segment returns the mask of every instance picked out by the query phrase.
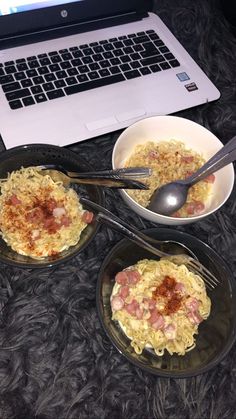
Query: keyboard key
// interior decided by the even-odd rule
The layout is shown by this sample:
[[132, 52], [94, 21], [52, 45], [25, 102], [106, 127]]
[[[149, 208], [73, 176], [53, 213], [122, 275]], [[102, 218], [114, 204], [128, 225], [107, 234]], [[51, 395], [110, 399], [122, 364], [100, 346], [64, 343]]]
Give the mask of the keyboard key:
[[144, 44], [142, 43], [147, 42], [149, 41], [149, 37], [146, 35], [142, 35], [144, 36], [140, 36], [133, 38], [134, 43], [137, 44]]
[[110, 51], [105, 52], [103, 53], [103, 57], [106, 59], [109, 59], [114, 58], [114, 54]]
[[169, 63], [171, 66], [172, 67], [176, 67], [180, 66], [180, 64], [178, 60], [176, 59], [174, 60], [169, 61]]
[[40, 85], [36, 85], [36, 86], [31, 87], [31, 90], [32, 94], [36, 94], [41, 93], [43, 92], [42, 87]]
[[130, 59], [129, 55], [124, 55], [120, 57], [121, 62], [123, 63], [127, 63], [131, 61], [131, 57]]
[[25, 79], [21, 81], [22, 88], [23, 87], [29, 87], [33, 85], [32, 80], [30, 79]]
[[45, 91], [54, 90], [55, 88], [53, 84], [54, 83], [48, 82], [50, 83], [44, 83], [42, 86]]
[[62, 79], [58, 79], [60, 80], [56, 80], [55, 83], [54, 83], [57, 88], [61, 88], [65, 86], [66, 86], [66, 84], [64, 80]]
[[26, 78], [26, 76], [24, 72], [17, 72], [19, 73], [15, 73], [15, 75], [14, 75], [16, 80], [21, 80]]
[[65, 79], [65, 80], [67, 84], [68, 85], [72, 85], [77, 83], [77, 81], [75, 77], [69, 77]]
[[134, 61], [130, 63], [130, 66], [134, 69], [141, 67], [141, 63], [138, 61]]
[[89, 65], [89, 69], [92, 71], [94, 71], [100, 69], [100, 65], [97, 63], [93, 63]]
[[114, 50], [113, 52], [116, 57], [118, 57], [124, 55], [124, 53], [122, 49], [116, 49], [118, 50]]
[[121, 48], [125, 47], [124, 46], [123, 42], [119, 41], [115, 42], [114, 41], [113, 45], [116, 49]]
[[17, 70], [15, 66], [7, 66], [9, 67], [5, 67], [5, 70], [6, 74], [11, 74], [17, 72]]
[[126, 47], [134, 45], [134, 43], [131, 39], [127, 39], [123, 41], [123, 42]]
[[89, 70], [88, 66], [84, 65], [78, 67], [78, 71], [81, 73], [85, 73], [89, 72]]
[[116, 74], [121, 73], [121, 71], [119, 67], [117, 66], [113, 66], [115, 67], [110, 67], [110, 69], [109, 69], [112, 74]]
[[115, 66], [121, 64], [121, 60], [117, 57], [118, 58], [114, 58], [110, 59], [110, 63]]
[[42, 76], [35, 76], [37, 77], [33, 77], [33, 79], [32, 79], [35, 85], [41, 84], [44, 83], [45, 80], [44, 79]]
[[85, 56], [89, 56], [93, 54], [93, 50], [91, 48], [87, 48], [83, 50], [83, 52]]
[[110, 71], [107, 69], [103, 69], [99, 70], [99, 73], [101, 77], [106, 77], [110, 75]]
[[121, 74], [116, 74], [118, 75], [113, 75], [108, 77], [102, 78], [101, 78], [87, 82], [72, 86], [69, 86], [65, 88], [65, 92], [68, 96], [69, 95], [96, 88], [116, 83], [116, 82], [120, 82], [125, 80], [124, 76]]
[[12, 92], [6, 93], [6, 97], [8, 101], [10, 101], [22, 98], [28, 96], [30, 96], [30, 92], [29, 89], [25, 88], [26, 89], [17, 90]]
[[162, 69], [165, 70], [171, 68], [171, 66], [166, 62], [162, 62], [159, 64]]
[[72, 54], [74, 58], [79, 58], [83, 57], [83, 52], [79, 50], [75, 51], [74, 50]]
[[5, 74], [4, 69], [0, 68], [0, 76], [6, 75]]
[[65, 61], [70, 60], [73, 58], [71, 54], [71, 53], [68, 52], [68, 53], [61, 54], [61, 58]]
[[37, 103], [39, 103], [47, 101], [47, 98], [45, 94], [44, 93], [40, 93], [42, 94], [35, 95], [35, 99]]
[[18, 82], [11, 82], [13, 83], [4, 84], [2, 87], [2, 88], [5, 93], [13, 91], [20, 89], [21, 89], [20, 83]]
[[20, 64], [19, 64], [16, 66], [18, 71], [24, 71], [28, 69], [29, 68], [27, 64], [26, 63], [22, 63]]
[[86, 56], [82, 58], [83, 65], [84, 64], [89, 64], [93, 62], [92, 58], [90, 56]]
[[144, 59], [141, 60], [141, 64], [144, 66], [147, 66], [152, 64], [159, 63], [164, 61], [164, 59], [162, 55], [158, 55]]
[[69, 62], [71, 61], [64, 61], [60, 63], [61, 68], [64, 70], [72, 67], [71, 63]]
[[50, 71], [51, 72], [55, 72], [60, 70], [60, 66], [57, 64], [52, 64], [48, 66], [48, 67]]
[[87, 74], [90, 80], [92, 80], [96, 79], [100, 77], [97, 71], [94, 71], [90, 72]]
[[144, 67], [140, 68], [140, 71], [142, 74], [143, 75], [151, 74], [151, 72], [148, 67]]
[[46, 66], [50, 64], [51, 64], [51, 60], [48, 58], [43, 58], [45, 59], [40, 59], [40, 62], [41, 66]]
[[159, 50], [161, 53], [165, 53], [169, 52], [169, 49], [165, 46], [163, 46], [159, 48]]
[[51, 91], [47, 93], [47, 95], [49, 99], [50, 100], [58, 98], [65, 96], [65, 94], [62, 89], [58, 89], [58, 90]]
[[49, 70], [47, 66], [42, 66], [44, 67], [39, 67], [37, 70], [40, 75], [43, 75], [49, 73]]
[[35, 104], [35, 102], [33, 98], [34, 97], [28, 96], [30, 97], [26, 97], [22, 99], [22, 101], [24, 105], [25, 106], [29, 106]]
[[158, 64], [154, 64], [150, 66], [150, 68], [153, 73], [161, 71], [161, 69]]
[[170, 60], [175, 59], [174, 55], [171, 53], [168, 53], [164, 54], [164, 56], [166, 60]]
[[83, 63], [81, 59], [75, 59], [71, 60], [71, 62], [72, 66], [77, 67], [83, 65]]
[[67, 77], [67, 73], [63, 70], [61, 70], [55, 73], [55, 74], [58, 79], [62, 79]]
[[36, 60], [31, 60], [33, 61], [29, 61], [28, 64], [29, 68], [36, 68], [40, 66], [40, 63]]
[[125, 77], [128, 79], [132, 79], [138, 77], [142, 76], [141, 75], [140, 73], [136, 68], [135, 70], [131, 70], [124, 73]]
[[67, 72], [69, 76], [73, 76], [78, 74], [78, 70], [74, 67], [69, 69], [68, 68]]
[[127, 64], [124, 64], [120, 65], [120, 69], [124, 72], [132, 69], [131, 68], [129, 65], [130, 64], [125, 63]]
[[4, 63], [6, 67], [9, 66], [13, 66], [15, 64], [14, 61], [8, 61]]
[[104, 45], [104, 48], [106, 51], [110, 51], [114, 50], [114, 47], [112, 43], [107, 43], [109, 44]]
[[54, 63], [58, 63], [62, 61], [62, 58], [58, 55], [53, 56], [51, 58], [51, 62]]
[[100, 61], [99, 63], [102, 68], [106, 68], [110, 66], [110, 64], [108, 60], [102, 60], [104, 61]]
[[34, 69], [30, 69], [32, 70], [26, 70], [26, 73], [29, 78], [34, 77], [36, 77], [38, 74], [36, 70]]
[[9, 104], [10, 108], [14, 110], [17, 109], [22, 108], [23, 106], [20, 100], [16, 100], [9, 102]]
[[82, 74], [77, 76], [77, 80], [81, 83], [85, 82], [89, 80], [86, 74]]
[[98, 45], [98, 46], [93, 48], [94, 51], [97, 55], [97, 53], [101, 53], [104, 52], [104, 47], [100, 45]]

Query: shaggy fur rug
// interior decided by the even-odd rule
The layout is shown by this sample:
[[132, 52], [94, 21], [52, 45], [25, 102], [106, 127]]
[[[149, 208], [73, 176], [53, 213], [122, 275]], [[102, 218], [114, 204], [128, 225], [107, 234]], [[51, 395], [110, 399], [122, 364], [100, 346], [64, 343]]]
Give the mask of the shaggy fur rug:
[[[190, 379], [164, 379], [146, 373], [130, 364], [111, 344], [100, 325], [95, 305], [95, 288], [98, 271], [105, 256], [122, 237], [103, 225], [89, 247], [72, 260], [60, 267], [37, 271], [0, 265], [0, 419], [194, 419], [223, 419], [236, 418], [236, 349], [235, 345], [221, 363], [208, 373]], [[232, 27], [223, 15], [220, 3], [216, 0], [156, 0], [154, 9], [221, 91], [221, 98], [216, 102], [178, 113], [178, 115], [194, 120], [210, 130], [226, 143], [236, 132], [236, 40]], [[194, 235], [206, 242], [226, 259], [231, 269], [236, 273], [236, 207], [234, 190], [230, 198], [221, 210], [201, 222], [176, 228]], [[71, 147], [97, 169], [111, 167], [111, 153], [119, 132], [115, 132]], [[106, 206], [116, 214], [140, 228], [157, 226], [136, 216], [124, 204], [117, 191], [109, 190], [106, 194]]]

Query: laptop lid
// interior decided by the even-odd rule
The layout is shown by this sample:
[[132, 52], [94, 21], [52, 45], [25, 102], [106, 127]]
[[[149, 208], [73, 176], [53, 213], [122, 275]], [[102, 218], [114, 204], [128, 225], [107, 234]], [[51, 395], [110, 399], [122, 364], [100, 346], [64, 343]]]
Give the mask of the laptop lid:
[[121, 0], [117, 1], [113, 0], [74, 0], [70, 1], [66, 0], [0, 0], [0, 47], [14, 45], [20, 42], [25, 43], [28, 37], [31, 43], [34, 39], [38, 40], [40, 35], [44, 34], [48, 37], [53, 36], [58, 36], [60, 31], [67, 29], [67, 35], [70, 28], [70, 33], [92, 29], [104, 26], [110, 26], [117, 23], [121, 19], [128, 21], [135, 19], [142, 18], [146, 12], [152, 10], [153, 0]]

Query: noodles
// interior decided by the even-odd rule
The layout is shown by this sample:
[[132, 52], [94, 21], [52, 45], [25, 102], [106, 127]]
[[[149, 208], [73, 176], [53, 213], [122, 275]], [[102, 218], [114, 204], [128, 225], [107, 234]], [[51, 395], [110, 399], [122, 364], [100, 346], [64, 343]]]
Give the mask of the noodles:
[[[149, 190], [130, 190], [126, 192], [137, 202], [144, 207], [148, 206], [151, 197], [155, 190], [164, 184], [179, 179], [184, 179], [189, 176], [202, 166], [205, 162], [201, 155], [185, 147], [183, 142], [172, 140], [170, 141], [164, 141], [159, 143], [149, 142], [136, 146], [134, 152], [125, 163], [125, 167], [140, 166], [148, 167], [152, 169], [152, 175], [144, 181], [148, 185]], [[210, 175], [202, 181], [197, 183], [189, 189], [186, 203], [180, 210], [171, 215], [175, 217], [189, 217], [203, 212], [207, 201], [211, 193], [211, 185], [214, 181], [214, 175]]]
[[118, 322], [129, 339], [136, 353], [141, 354], [144, 348], [152, 348], [159, 357], [167, 350], [169, 354], [183, 355], [188, 351], [194, 348], [196, 344], [194, 335], [198, 334], [198, 324], [209, 316], [211, 305], [210, 300], [206, 293], [205, 285], [202, 279], [188, 270], [185, 265], [178, 266], [166, 259], [162, 259], [159, 261], [144, 259], [132, 266], [118, 273], [115, 278], [115, 283], [111, 297], [112, 319]]
[[30, 167], [17, 170], [8, 175], [8, 178], [0, 181], [0, 187], [1, 191], [0, 200], [0, 228], [2, 237], [7, 244], [17, 253], [39, 259], [49, 256], [54, 256], [79, 242], [81, 233], [87, 225], [87, 223], [92, 221], [91, 213], [84, 211], [79, 201], [79, 197], [73, 189], [65, 189], [61, 182], [54, 182], [50, 176], [44, 175], [40, 169], [36, 167]]

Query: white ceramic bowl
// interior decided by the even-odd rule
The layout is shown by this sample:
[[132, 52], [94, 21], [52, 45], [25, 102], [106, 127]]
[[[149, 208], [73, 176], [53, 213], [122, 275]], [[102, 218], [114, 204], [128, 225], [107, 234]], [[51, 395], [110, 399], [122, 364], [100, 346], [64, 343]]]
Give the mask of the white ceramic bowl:
[[[124, 130], [117, 140], [112, 153], [112, 162], [113, 168], [119, 168], [124, 167], [124, 163], [134, 151], [135, 146], [139, 144], [143, 144], [148, 141], [158, 142], [173, 139], [181, 141], [185, 143], [187, 148], [194, 150], [202, 155], [207, 160], [219, 150], [223, 145], [221, 141], [212, 133], [202, 126], [190, 120], [184, 118], [173, 116], [155, 116], [138, 121]], [[191, 223], [204, 218], [217, 210], [224, 204], [231, 194], [234, 183], [234, 169], [232, 164], [230, 164], [215, 173], [215, 181], [213, 185], [211, 197], [206, 205], [204, 212], [198, 215], [184, 218], [177, 218], [169, 216], [164, 216], [153, 212], [134, 201], [123, 188], [120, 192], [125, 202], [138, 214], [148, 220], [154, 222], [167, 225], [177, 225]]]

